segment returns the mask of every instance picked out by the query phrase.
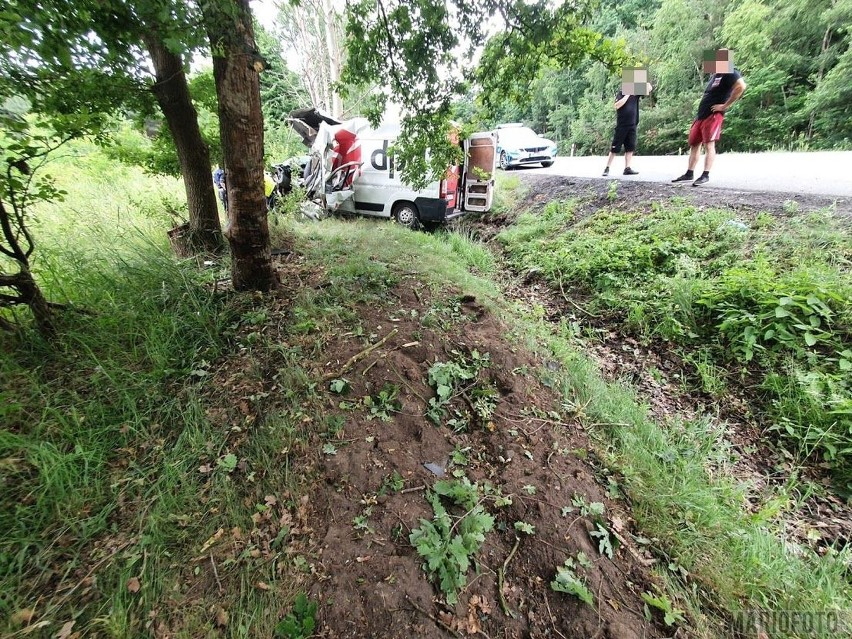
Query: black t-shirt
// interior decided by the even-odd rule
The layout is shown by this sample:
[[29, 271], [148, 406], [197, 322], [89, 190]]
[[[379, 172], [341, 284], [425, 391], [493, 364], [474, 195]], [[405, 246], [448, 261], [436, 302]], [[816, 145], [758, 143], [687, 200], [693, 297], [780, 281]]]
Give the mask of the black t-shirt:
[[[624, 128], [637, 127], [639, 120], [639, 96], [635, 95], [631, 95], [622, 107], [616, 110], [617, 122], [617, 127]], [[620, 89], [616, 94], [616, 101], [620, 100], [625, 96]]]
[[711, 116], [711, 106], [725, 103], [729, 98], [737, 81], [742, 77], [738, 70], [735, 67], [731, 73], [721, 74], [713, 74], [710, 78], [699, 106], [696, 118], [698, 120]]

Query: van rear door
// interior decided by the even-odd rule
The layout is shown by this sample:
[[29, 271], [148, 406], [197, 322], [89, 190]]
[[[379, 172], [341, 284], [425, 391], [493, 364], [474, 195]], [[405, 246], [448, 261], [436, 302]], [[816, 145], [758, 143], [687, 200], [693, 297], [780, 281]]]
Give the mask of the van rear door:
[[464, 211], [479, 212], [485, 212], [490, 210], [493, 201], [494, 179], [497, 158], [496, 151], [496, 135], [492, 132], [475, 133], [465, 141], [465, 159], [462, 179], [464, 187], [463, 196]]

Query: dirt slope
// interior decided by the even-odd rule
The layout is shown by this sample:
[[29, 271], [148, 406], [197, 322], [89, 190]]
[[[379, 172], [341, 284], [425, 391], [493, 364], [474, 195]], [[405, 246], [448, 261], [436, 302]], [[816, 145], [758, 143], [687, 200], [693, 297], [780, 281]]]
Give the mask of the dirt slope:
[[[663, 636], [661, 630], [644, 618], [641, 592], [652, 590], [647, 558], [631, 539], [629, 518], [610, 500], [588, 461], [587, 435], [563, 412], [557, 395], [536, 378], [542, 365], [506, 341], [506, 327], [471, 298], [460, 296], [450, 319], [433, 328], [424, 328], [422, 318], [431, 305], [429, 291], [412, 278], [405, 278], [391, 293], [398, 298], [397, 308], [361, 308], [360, 322], [379, 339], [394, 331], [383, 344], [346, 371], [343, 364], [364, 349], [363, 341], [343, 333], [326, 349], [326, 364], [316, 375], [347, 379], [351, 388], [345, 396], [328, 391], [327, 419], [341, 426], [326, 446], [317, 481], [310, 495], [317, 564], [311, 595], [320, 601], [320, 637], [432, 637], [475, 634], [488, 637], [561, 637], [626, 639]], [[424, 564], [409, 541], [410, 532], [433, 515], [424, 493], [439, 479], [424, 463], [465, 474], [472, 482], [489, 482], [512, 500], [510, 507], [486, 506], [496, 519], [455, 606], [448, 606], [420, 567]], [[433, 424], [425, 415], [428, 400], [436, 394], [426, 383], [429, 366], [476, 352], [489, 355], [490, 365], [480, 373], [480, 382], [495, 389], [500, 397], [488, 423], [471, 422], [466, 433]], [[578, 568], [594, 598], [594, 607], [549, 587], [558, 566], [581, 551], [589, 559], [589, 568]], [[602, 521], [617, 548], [612, 560], [599, 554], [593, 515], [585, 516], [571, 501], [606, 504]], [[357, 401], [390, 386], [398, 388], [399, 411], [382, 420]], [[473, 414], [470, 398], [463, 393], [452, 400], [454, 414]], [[381, 489], [396, 472], [405, 485], [398, 491]], [[535, 533], [527, 536], [513, 528], [517, 520], [534, 526]], [[453, 451], [464, 451], [462, 463], [450, 464]], [[503, 603], [498, 586], [500, 572], [504, 572]]]

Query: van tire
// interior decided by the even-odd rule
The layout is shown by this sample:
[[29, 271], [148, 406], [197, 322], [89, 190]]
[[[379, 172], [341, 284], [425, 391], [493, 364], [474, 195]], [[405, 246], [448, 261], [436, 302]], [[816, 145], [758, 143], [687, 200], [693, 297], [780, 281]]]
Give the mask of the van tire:
[[500, 155], [499, 161], [499, 165], [502, 170], [509, 170], [508, 159], [504, 150]]
[[554, 164], [554, 161], [552, 160], [548, 160], [550, 161], [543, 161], [541, 162], [541, 166], [544, 168], [548, 168]]
[[412, 230], [419, 229], [419, 217], [416, 205], [410, 202], [399, 202], [393, 206], [393, 216], [397, 223]]

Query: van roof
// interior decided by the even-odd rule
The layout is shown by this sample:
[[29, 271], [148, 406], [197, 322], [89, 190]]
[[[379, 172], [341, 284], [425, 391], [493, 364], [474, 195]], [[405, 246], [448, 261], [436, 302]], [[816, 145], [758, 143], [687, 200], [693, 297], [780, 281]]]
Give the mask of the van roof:
[[519, 123], [515, 122], [517, 123], [511, 123], [501, 124], [497, 125], [497, 129], [505, 128], [520, 127], [524, 126], [524, 124], [523, 123]]

